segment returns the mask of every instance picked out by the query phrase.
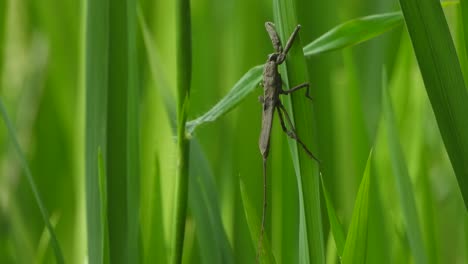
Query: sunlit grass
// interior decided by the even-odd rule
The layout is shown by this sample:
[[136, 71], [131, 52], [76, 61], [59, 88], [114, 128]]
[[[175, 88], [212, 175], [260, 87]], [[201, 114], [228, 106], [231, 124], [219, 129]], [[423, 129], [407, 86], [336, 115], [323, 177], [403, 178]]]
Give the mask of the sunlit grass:
[[[299, 136], [321, 161], [320, 167], [284, 134], [275, 116], [268, 167], [268, 208], [261, 263], [340, 263], [430, 263], [468, 263], [468, 216], [466, 210], [466, 126], [466, 59], [467, 1], [444, 3], [445, 14], [437, 2], [399, 0], [403, 10], [389, 1], [339, 1], [323, 3], [300, 0], [196, 2], [155, 1], [133, 1], [35, 1], [9, 0], [0, 3], [0, 100], [6, 104], [2, 115], [9, 129], [0, 121], [0, 263], [59, 263], [62, 253], [66, 263], [254, 263], [261, 222], [263, 190], [261, 157], [258, 147], [262, 107], [258, 100], [263, 63], [273, 50], [263, 22], [275, 21], [283, 43], [296, 25], [303, 25], [281, 71], [285, 89], [306, 81], [310, 83], [313, 101], [307, 100], [302, 92], [282, 98], [294, 120]], [[18, 159], [16, 152], [24, 152], [24, 158]], [[450, 37], [444, 14], [449, 20]], [[451, 38], [456, 41], [457, 55]]]

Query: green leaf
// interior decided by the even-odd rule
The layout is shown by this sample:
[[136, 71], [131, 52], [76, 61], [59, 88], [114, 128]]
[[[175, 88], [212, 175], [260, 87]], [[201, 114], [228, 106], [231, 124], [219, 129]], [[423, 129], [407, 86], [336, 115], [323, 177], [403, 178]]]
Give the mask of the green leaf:
[[387, 13], [368, 16], [351, 20], [337, 26], [315, 40], [311, 43], [304, 47], [304, 52], [306, 56], [312, 56], [356, 45], [363, 42], [374, 38], [403, 23], [403, 17], [401, 12], [393, 12], [391, 13]]
[[108, 12], [109, 4], [107, 0], [99, 1], [87, 0], [86, 26], [85, 63], [86, 107], [85, 139], [86, 141], [85, 153], [86, 181], [86, 209], [88, 260], [89, 263], [101, 263], [104, 257], [102, 249], [104, 234], [102, 227], [102, 212], [99, 186], [98, 163], [96, 157], [98, 157], [98, 150], [101, 146], [103, 150], [103, 157], [106, 158], [106, 143], [107, 103], [108, 69], [109, 19]]
[[207, 122], [212, 122], [230, 111], [234, 108], [245, 98], [257, 88], [262, 78], [263, 65], [259, 65], [254, 67], [247, 72], [233, 87], [226, 96], [222, 98], [219, 102], [203, 115], [191, 121], [187, 122], [186, 128], [188, 133], [192, 133], [198, 126]]
[[203, 262], [208, 264], [227, 263], [225, 264], [234, 263], [234, 256], [223, 227], [220, 213], [221, 211], [218, 203], [219, 199], [216, 190], [216, 185], [214, 181], [214, 177], [207, 159], [198, 141], [192, 138], [190, 149], [191, 153], [190, 168], [189, 199], [189, 205], [197, 224], [197, 237], [199, 241], [201, 255]]
[[[203, 263], [234, 263], [234, 256], [222, 223], [219, 201], [213, 174], [203, 151], [196, 138], [192, 138], [190, 142], [190, 157], [191, 155], [189, 170], [190, 179], [188, 183], [189, 206], [197, 224], [196, 236], [199, 241], [200, 250]], [[143, 13], [139, 11], [139, 19], [140, 25], [143, 35], [146, 51], [148, 55], [151, 73], [154, 81], [159, 88], [157, 91], [161, 96], [168, 115], [173, 134], [177, 133], [176, 128], [176, 113], [174, 100], [168, 90], [169, 85], [166, 81], [160, 62], [156, 47], [144, 18]]]
[[387, 132], [388, 142], [393, 172], [395, 179], [399, 200], [403, 213], [403, 217], [410, 246], [414, 256], [415, 262], [416, 264], [429, 263], [426, 254], [420, 229], [420, 222], [418, 216], [415, 199], [413, 190], [408, 171], [398, 137], [398, 133], [396, 129], [396, 122], [393, 115], [393, 111], [386, 86], [386, 79], [384, 76], [383, 95], [383, 111]]
[[[320, 197], [319, 167], [317, 163], [311, 159], [298, 143], [297, 141], [289, 139], [289, 143], [292, 159], [295, 169], [297, 180], [299, 184], [300, 206], [304, 209], [303, 220], [306, 228], [301, 233], [307, 234], [307, 239], [300, 242], [303, 249], [309, 249], [299, 253], [301, 258], [308, 250], [309, 261], [312, 263], [325, 263], [325, 255]], [[303, 92], [298, 92], [288, 96], [284, 96], [282, 99], [289, 113], [297, 135], [305, 145], [310, 150], [317, 155], [316, 148], [318, 142], [315, 124], [315, 116], [312, 102], [305, 97]], [[287, 55], [286, 61], [280, 67], [281, 75], [286, 85], [285, 89], [290, 88], [309, 81], [308, 71], [302, 47], [299, 33]], [[290, 0], [273, 0], [273, 8], [275, 24], [280, 38], [284, 46], [287, 40], [298, 24], [294, 2]]]
[[56, 260], [58, 264], [64, 263], [64, 258], [58, 241], [54, 230], [50, 220], [49, 214], [43, 202], [40, 194], [27, 162], [15, 134], [15, 130], [9, 118], [2, 100], [0, 98], [0, 110], [1, 114], [10, 136], [13, 147], [18, 156], [21, 166], [24, 171], [27, 180], [33, 193], [35, 200], [38, 205], [45, 225], [50, 235], [51, 241], [52, 246], [54, 251]]
[[[260, 236], [261, 224], [260, 220], [257, 216], [257, 213], [252, 203], [250, 198], [247, 193], [244, 183], [240, 179], [240, 190], [243, 206], [253, 245], [257, 251], [258, 240]], [[260, 263], [276, 263], [273, 255], [271, 249], [271, 245], [266, 231], [265, 233], [264, 231], [261, 252], [259, 257]]]
[[325, 185], [322, 174], [320, 174], [321, 183], [322, 187], [323, 194], [326, 202], [327, 211], [330, 223], [330, 227], [332, 232], [336, 247], [338, 256], [342, 257], [345, 243], [346, 239], [345, 233], [343, 227], [338, 218], [329, 193]]
[[372, 154], [372, 149], [369, 155], [364, 173], [356, 199], [350, 226], [349, 228], [343, 253], [342, 263], [346, 264], [349, 263], [366, 263], [367, 246], [369, 203], [369, 195], [370, 177]]
[[445, 17], [439, 1], [411, 0], [399, 0], [402, 9], [422, 76], [438, 125], [445, 146], [457, 178], [466, 208], [468, 208], [468, 120], [465, 116], [468, 112], [468, 93], [465, 86], [460, 66]]
[[107, 59], [108, 67], [107, 117], [106, 124], [106, 160], [108, 204], [107, 211], [109, 234], [109, 262], [117, 263], [139, 262], [139, 190], [138, 183], [139, 179], [138, 134], [138, 95], [135, 41], [136, 5], [135, 1], [116, 0], [109, 2], [108, 10], [109, 14], [109, 55]]
[[101, 227], [103, 231], [103, 237], [101, 243], [101, 250], [103, 253], [101, 263], [109, 263], [109, 242], [108, 240], [109, 236], [108, 232], [107, 209], [107, 175], [105, 171], [105, 163], [103, 157], [101, 148], [98, 148], [98, 155], [97, 159], [98, 167], [99, 187], [101, 204]]

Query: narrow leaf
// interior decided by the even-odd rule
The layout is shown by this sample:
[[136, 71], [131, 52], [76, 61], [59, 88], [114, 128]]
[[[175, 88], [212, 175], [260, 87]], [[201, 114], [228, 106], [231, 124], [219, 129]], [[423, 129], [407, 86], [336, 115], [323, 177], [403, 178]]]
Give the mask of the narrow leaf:
[[[196, 138], [192, 138], [190, 142], [190, 156], [193, 157], [190, 161], [189, 172], [190, 177], [189, 184], [189, 206], [197, 224], [197, 237], [203, 263], [234, 263], [234, 256], [222, 223], [219, 201], [213, 174], [201, 146]], [[176, 133], [176, 115], [174, 99], [168, 91], [169, 84], [166, 81], [156, 47], [144, 19], [143, 13], [139, 12], [139, 23], [143, 33], [144, 42], [149, 61], [151, 73], [154, 81], [159, 89], [156, 90], [162, 98], [167, 113], [169, 117], [171, 127], [174, 134]]]
[[1, 114], [10, 136], [13, 147], [18, 156], [21, 166], [24, 171], [27, 180], [33, 193], [35, 200], [38, 205], [45, 225], [50, 235], [52, 245], [57, 263], [64, 263], [63, 253], [62, 252], [54, 230], [50, 221], [49, 214], [43, 202], [40, 194], [25, 157], [22, 151], [18, 141], [15, 134], [15, 130], [9, 118], [2, 100], [0, 98], [0, 110]]
[[[411, 183], [410, 178], [398, 137], [398, 133], [396, 127], [396, 122], [393, 115], [393, 111], [385, 83], [383, 84], [384, 91], [382, 91], [383, 97], [383, 111], [387, 133], [390, 154], [392, 167], [398, 193], [400, 203], [403, 213], [403, 217], [408, 237], [411, 250], [417, 264], [428, 263], [424, 247], [422, 235], [420, 229], [420, 223], [418, 217], [413, 188]], [[384, 77], [384, 83], [386, 78]]]
[[394, 12], [388, 13], [380, 14], [357, 18], [346, 22], [337, 26], [315, 40], [311, 43], [304, 47], [304, 52], [306, 56], [312, 56], [356, 45], [365, 41], [372, 39], [397, 26], [402, 24], [403, 20], [402, 12]]
[[262, 77], [261, 73], [263, 69], [263, 65], [259, 65], [254, 67], [247, 72], [233, 87], [224, 98], [222, 98], [219, 102], [203, 115], [195, 119], [188, 122], [186, 127], [189, 134], [191, 133], [200, 125], [207, 122], [212, 122], [230, 111], [238, 105], [238, 104], [258, 87]]
[[468, 120], [465, 116], [468, 112], [468, 93], [465, 86], [458, 58], [441, 5], [439, 1], [415, 0], [399, 0], [400, 3], [423, 79], [438, 125], [439, 129], [453, 168], [457, 177], [459, 187], [463, 197], [466, 209], [468, 207]]
[[367, 249], [368, 216], [369, 210], [369, 195], [370, 177], [372, 154], [372, 150], [369, 155], [363, 177], [361, 181], [354, 208], [350, 226], [349, 228], [343, 253], [342, 263], [346, 264], [349, 263], [365, 263], [366, 259]]
[[[300, 251], [300, 255], [308, 253], [310, 263], [325, 264], [325, 253], [323, 235], [322, 216], [320, 196], [319, 167], [317, 163], [308, 156], [300, 144], [295, 140], [289, 139], [289, 144], [292, 158], [300, 191], [300, 205], [303, 209], [304, 214], [301, 221], [304, 221], [306, 227], [304, 232], [307, 236], [306, 240], [301, 242], [303, 250], [307, 246], [307, 250]], [[314, 104], [304, 96], [304, 93], [296, 92], [289, 96], [282, 97], [282, 100], [285, 104], [294, 125], [296, 134], [307, 148], [318, 156], [317, 149], [318, 135], [315, 122]], [[282, 89], [287, 89], [309, 81], [308, 71], [301, 43], [300, 33], [299, 33], [287, 55], [286, 60], [280, 67], [281, 76], [286, 84]], [[283, 43], [286, 43], [291, 34], [298, 25], [295, 11], [294, 1], [290, 0], [273, 0], [273, 9], [276, 28]]]
[[103, 157], [106, 158], [107, 89], [108, 83], [108, 65], [109, 23], [108, 0], [98, 1], [88, 0], [86, 4], [87, 8], [86, 16], [85, 73], [86, 97], [85, 152], [86, 186], [86, 215], [88, 258], [88, 263], [101, 263], [104, 254], [102, 250], [103, 238], [100, 191], [99, 186], [98, 163], [96, 157], [98, 157], [98, 150], [101, 145], [103, 152]]
[[343, 227], [338, 218], [330, 196], [325, 184], [321, 173], [320, 176], [322, 187], [323, 194], [326, 202], [327, 211], [330, 223], [331, 229], [337, 250], [338, 256], [342, 257], [345, 243], [346, 239], [345, 233]]

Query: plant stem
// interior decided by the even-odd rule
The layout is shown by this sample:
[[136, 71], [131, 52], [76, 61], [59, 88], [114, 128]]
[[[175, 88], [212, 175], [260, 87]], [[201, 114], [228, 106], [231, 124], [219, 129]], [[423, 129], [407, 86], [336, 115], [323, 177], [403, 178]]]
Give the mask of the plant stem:
[[187, 110], [189, 101], [191, 74], [191, 65], [192, 61], [191, 56], [191, 32], [190, 9], [190, 4], [189, 0], [176, 0], [176, 24], [177, 76], [177, 108], [178, 112], [177, 123], [177, 148], [178, 152], [176, 181], [175, 192], [176, 197], [175, 218], [175, 230], [174, 234], [172, 263], [177, 264], [182, 262], [185, 227], [188, 191], [188, 186], [189, 142], [186, 136], [185, 125], [187, 118]]

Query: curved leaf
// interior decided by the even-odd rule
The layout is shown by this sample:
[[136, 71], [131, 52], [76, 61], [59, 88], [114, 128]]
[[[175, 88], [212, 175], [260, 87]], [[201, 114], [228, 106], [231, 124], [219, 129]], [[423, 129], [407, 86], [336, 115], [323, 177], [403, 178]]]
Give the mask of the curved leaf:
[[260, 82], [262, 77], [261, 73], [263, 69], [263, 65], [259, 65], [252, 68], [239, 80], [223, 99], [222, 99], [214, 106], [207, 112], [201, 116], [191, 121], [187, 122], [186, 127], [188, 133], [192, 133], [196, 127], [204, 123], [214, 121], [221, 116], [225, 114], [231, 110], [235, 107], [248, 95], [253, 92]]
[[403, 17], [401, 12], [394, 12], [392, 13], [387, 13], [363, 17], [354, 19], [339, 25], [329, 31], [311, 43], [304, 47], [304, 52], [306, 56], [311, 56], [344, 48], [356, 45], [380, 35], [385, 32], [399, 25], [403, 22]]

